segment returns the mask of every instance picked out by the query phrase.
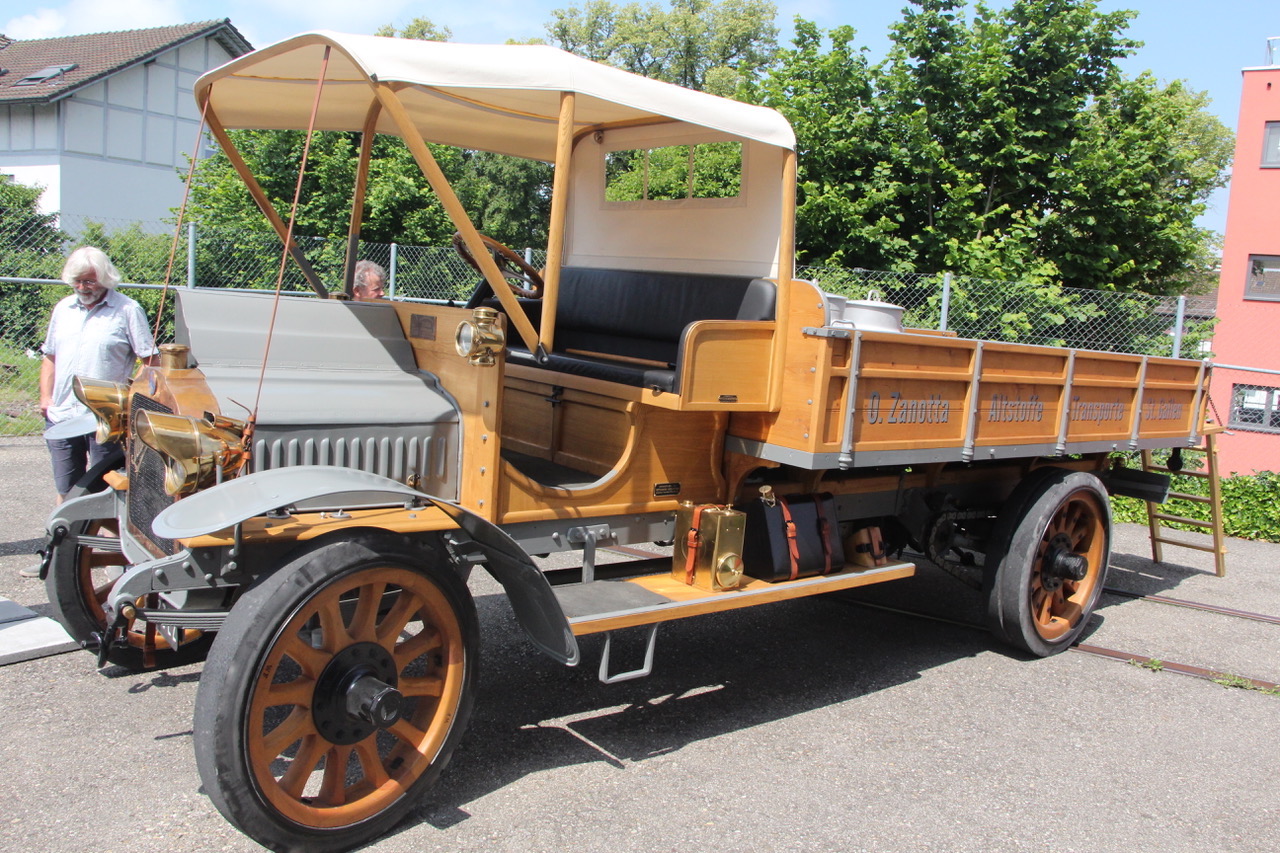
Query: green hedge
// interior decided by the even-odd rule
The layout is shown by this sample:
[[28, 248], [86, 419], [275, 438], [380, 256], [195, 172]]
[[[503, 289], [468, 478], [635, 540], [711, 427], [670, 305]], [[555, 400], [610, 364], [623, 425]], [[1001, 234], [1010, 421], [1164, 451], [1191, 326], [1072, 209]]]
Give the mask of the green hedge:
[[[1255, 474], [1228, 477], [1221, 480], [1224, 530], [1226, 535], [1239, 538], [1280, 542], [1280, 474], [1264, 470]], [[1131, 498], [1111, 497], [1114, 520], [1146, 524], [1147, 518], [1145, 502]], [[1210, 521], [1210, 508], [1208, 504], [1172, 498], [1161, 507], [1168, 514], [1205, 521]], [[1204, 496], [1208, 496], [1209, 482], [1204, 478], [1175, 475], [1171, 491]], [[1203, 533], [1205, 529], [1174, 523], [1166, 523], [1171, 528]]]

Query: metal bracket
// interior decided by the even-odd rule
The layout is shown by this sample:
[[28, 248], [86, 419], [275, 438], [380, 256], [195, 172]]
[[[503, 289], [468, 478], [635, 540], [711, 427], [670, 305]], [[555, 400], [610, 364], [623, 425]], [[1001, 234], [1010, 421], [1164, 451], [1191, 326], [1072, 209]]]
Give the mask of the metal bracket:
[[583, 544], [582, 582], [586, 583], [594, 580], [595, 557], [596, 545], [597, 541], [606, 541], [614, 539], [615, 535], [607, 523], [587, 526], [570, 528], [567, 532], [567, 538], [570, 545]]
[[651, 674], [656, 643], [656, 635], [661, 623], [654, 623], [650, 627], [644, 663], [640, 669], [609, 675], [612, 631], [607, 634], [598, 674], [599, 680], [606, 685], [645, 677]]
[[801, 330], [802, 334], [812, 337], [822, 337], [844, 339], [848, 339], [852, 337], [851, 330], [847, 329], [827, 327], [803, 327]]

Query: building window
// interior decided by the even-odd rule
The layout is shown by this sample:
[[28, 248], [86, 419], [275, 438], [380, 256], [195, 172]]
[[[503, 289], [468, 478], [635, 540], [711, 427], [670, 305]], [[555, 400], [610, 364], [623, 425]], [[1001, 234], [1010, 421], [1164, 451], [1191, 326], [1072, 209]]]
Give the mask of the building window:
[[1263, 148], [1262, 165], [1270, 167], [1280, 167], [1280, 122], [1268, 122], [1265, 126]]
[[1229, 422], [1229, 427], [1250, 431], [1280, 433], [1280, 388], [1241, 384], [1234, 384]]
[[1260, 255], [1249, 255], [1248, 271], [1244, 297], [1250, 299], [1280, 301], [1280, 256]]

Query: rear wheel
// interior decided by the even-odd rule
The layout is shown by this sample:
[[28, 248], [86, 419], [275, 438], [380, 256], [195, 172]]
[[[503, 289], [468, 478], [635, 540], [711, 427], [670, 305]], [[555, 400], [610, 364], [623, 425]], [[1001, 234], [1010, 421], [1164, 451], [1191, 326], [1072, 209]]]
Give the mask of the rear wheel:
[[1032, 474], [1009, 498], [993, 532], [987, 564], [995, 567], [988, 575], [988, 623], [993, 633], [1013, 646], [1044, 658], [1071, 646], [1083, 632], [1102, 592], [1110, 557], [1111, 519], [1106, 490], [1092, 473], [1045, 468]]
[[340, 851], [376, 838], [401, 819], [442, 771], [464, 730], [473, 700], [478, 634], [474, 606], [464, 584], [438, 551], [392, 535], [367, 535], [351, 540], [330, 542], [296, 558], [240, 598], [220, 630], [201, 679], [195, 711], [195, 752], [203, 786], [224, 816], [250, 837], [275, 850]]

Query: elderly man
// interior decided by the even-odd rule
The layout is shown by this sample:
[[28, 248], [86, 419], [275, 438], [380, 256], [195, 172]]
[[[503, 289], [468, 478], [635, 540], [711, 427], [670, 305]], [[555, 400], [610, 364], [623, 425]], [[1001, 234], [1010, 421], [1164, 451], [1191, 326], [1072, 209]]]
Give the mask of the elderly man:
[[[119, 273], [105, 253], [94, 247], [82, 247], [70, 255], [62, 271], [62, 280], [75, 291], [54, 305], [44, 343], [39, 386], [41, 412], [48, 428], [89, 413], [74, 395], [71, 381], [77, 376], [127, 383], [138, 360], [153, 364], [158, 351], [142, 307], [135, 301], [114, 290], [120, 281]], [[91, 467], [110, 457], [119, 445], [98, 445], [92, 430], [86, 434], [45, 440], [50, 451], [58, 505]], [[22, 577], [39, 578], [39, 566], [19, 570]]]
[[374, 301], [385, 297], [386, 272], [381, 266], [374, 262], [367, 260], [361, 260], [356, 264], [353, 285], [354, 297], [356, 301]]

